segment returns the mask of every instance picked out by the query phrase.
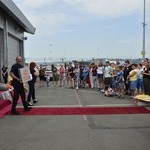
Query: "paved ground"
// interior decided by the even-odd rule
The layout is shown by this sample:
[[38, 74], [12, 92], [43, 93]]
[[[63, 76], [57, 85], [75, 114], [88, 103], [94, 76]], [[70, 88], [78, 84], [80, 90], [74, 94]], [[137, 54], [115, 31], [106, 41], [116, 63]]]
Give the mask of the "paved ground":
[[[54, 150], [150, 150], [150, 119], [149, 115], [93, 115], [87, 116], [83, 115], [81, 116], [77, 115], [75, 116], [71, 115], [69, 116], [6, 116], [0, 120], [0, 150], [47, 150], [45, 149]], [[58, 88], [51, 88], [44, 87], [36, 90], [37, 100], [39, 101], [34, 107], [45, 106], [49, 107], [68, 106], [95, 106], [93, 107], [102, 106], [134, 106], [135, 102], [130, 99], [124, 99], [110, 98], [103, 96], [103, 94], [93, 90], [89, 89], [84, 89], [76, 91], [72, 89]]]

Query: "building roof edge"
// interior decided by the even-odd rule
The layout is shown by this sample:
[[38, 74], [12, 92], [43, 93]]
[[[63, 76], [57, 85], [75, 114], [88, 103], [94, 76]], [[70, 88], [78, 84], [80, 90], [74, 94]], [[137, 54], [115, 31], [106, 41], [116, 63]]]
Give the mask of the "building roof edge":
[[9, 15], [13, 18], [22, 26], [25, 31], [26, 32], [31, 34], [35, 34], [35, 32], [36, 28], [34, 27], [33, 26], [21, 11], [12, 0], [0, 0], [0, 7], [3, 7], [1, 8], [8, 12]]

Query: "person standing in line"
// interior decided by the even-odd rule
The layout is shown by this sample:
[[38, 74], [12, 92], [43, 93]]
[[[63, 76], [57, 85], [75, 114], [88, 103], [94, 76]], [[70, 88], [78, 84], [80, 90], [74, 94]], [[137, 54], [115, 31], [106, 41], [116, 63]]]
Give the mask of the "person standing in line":
[[148, 59], [145, 59], [144, 61], [144, 65], [143, 78], [144, 89], [144, 93], [145, 95], [149, 95], [150, 97], [150, 64]]
[[79, 84], [80, 80], [79, 82], [80, 78], [80, 71], [79, 64], [76, 63], [75, 65], [74, 72], [74, 81], [75, 89], [78, 90], [79, 88]]
[[52, 87], [57, 87], [57, 85], [59, 78], [58, 71], [57, 67], [53, 64], [52, 65], [52, 69], [53, 79], [53, 83]]
[[84, 68], [82, 62], [79, 67], [80, 70], [79, 75], [80, 73], [79, 83], [80, 81], [79, 86], [82, 87], [83, 87], [83, 70]]
[[117, 88], [116, 81], [118, 70], [118, 65], [114, 63], [111, 63], [111, 66], [113, 70], [112, 71], [112, 88], [116, 95], [117, 91]]
[[[31, 62], [30, 65], [30, 71], [32, 76], [32, 80], [28, 81], [29, 87], [29, 91], [28, 95], [27, 100], [29, 104], [29, 106], [33, 106], [33, 104], [34, 103], [38, 102], [35, 98], [35, 85], [36, 79], [38, 75], [36, 72], [35, 67], [36, 67], [36, 63], [35, 62]], [[32, 101], [31, 99], [32, 97]], [[33, 101], [33, 103], [31, 102]]]
[[47, 87], [49, 87], [50, 79], [50, 75], [48, 73], [46, 76], [46, 81]]
[[65, 87], [67, 87], [68, 89], [69, 85], [69, 77], [68, 68], [68, 64], [65, 63], [64, 67], [65, 71], [65, 75], [64, 79]]
[[11, 68], [10, 75], [12, 78], [12, 85], [14, 88], [14, 94], [12, 106], [11, 110], [11, 114], [14, 115], [19, 115], [19, 112], [16, 111], [16, 107], [19, 97], [20, 94], [24, 108], [25, 111], [27, 111], [31, 110], [31, 107], [27, 107], [29, 106], [27, 101], [26, 100], [25, 96], [25, 92], [23, 84], [20, 78], [19, 69], [23, 68], [24, 66], [22, 64], [22, 58], [21, 56], [17, 56], [16, 58], [16, 62]]
[[60, 77], [60, 87], [66, 86], [65, 85], [65, 79], [64, 81], [65, 77], [65, 67], [64, 69], [63, 65], [60, 65], [59, 71]]
[[104, 87], [104, 79], [103, 81], [104, 67], [102, 62], [101, 60], [98, 64], [97, 74], [98, 78], [98, 86], [99, 90], [102, 90]]
[[130, 63], [130, 61], [128, 60], [126, 60], [124, 66], [125, 64], [124, 69], [124, 74], [125, 88], [125, 95], [130, 95], [130, 81], [128, 79], [129, 72], [132, 70]]
[[98, 84], [97, 77], [97, 65], [94, 63], [93, 62], [91, 70], [92, 74], [92, 78], [93, 86], [90, 88], [95, 89], [97, 88], [97, 82]]
[[129, 98], [134, 98], [132, 97], [136, 96], [137, 88], [137, 64], [132, 64], [131, 66], [132, 70], [130, 71], [128, 76], [127, 79], [129, 79], [130, 83], [130, 85], [131, 97]]
[[85, 88], [88, 81], [89, 75], [89, 68], [85, 65], [84, 64], [82, 73], [83, 79], [83, 88]]
[[8, 82], [8, 69], [4, 63], [2, 69], [2, 74], [4, 81], [5, 84], [9, 83]]
[[122, 98], [123, 100], [124, 96], [124, 86], [125, 88], [124, 80], [124, 76], [123, 67], [122, 66], [118, 66], [118, 71], [117, 76], [115, 80], [118, 93], [117, 97], [120, 98]]
[[108, 61], [106, 61], [106, 64], [104, 72], [104, 76], [105, 80], [104, 78], [105, 86], [105, 90], [107, 90], [110, 86], [112, 89], [112, 75], [113, 69], [110, 65], [110, 62]]
[[74, 66], [73, 68], [72, 63], [69, 63], [68, 70], [69, 80], [71, 88], [74, 88]]
[[88, 79], [87, 83], [89, 81], [90, 84], [89, 84], [91, 88], [93, 88], [93, 84], [92, 71], [92, 64], [94, 63], [90, 63], [89, 66], [89, 72], [88, 77], [87, 81]]
[[139, 65], [138, 63], [137, 72], [137, 93], [138, 95], [143, 94], [144, 87], [143, 86], [143, 70], [141, 62]]
[[39, 73], [40, 83], [40, 87], [44, 87], [45, 79], [45, 71], [43, 67], [42, 66], [41, 64], [40, 66]]

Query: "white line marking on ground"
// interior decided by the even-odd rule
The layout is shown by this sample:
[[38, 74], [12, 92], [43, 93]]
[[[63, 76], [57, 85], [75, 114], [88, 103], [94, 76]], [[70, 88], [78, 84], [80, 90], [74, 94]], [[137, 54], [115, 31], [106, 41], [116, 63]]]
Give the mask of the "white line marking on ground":
[[75, 91], [74, 89], [75, 93], [76, 96], [80, 107], [83, 107], [81, 103], [80, 99], [77, 92], [76, 93], [76, 89]]
[[137, 106], [134, 104], [106, 104], [102, 105], [86, 105], [86, 107], [128, 107]]
[[[75, 89], [75, 94], [79, 103], [79, 106], [82, 107], [83, 107], [83, 104], [82, 106], [81, 101], [78, 94], [76, 90]], [[84, 114], [83, 117], [84, 119], [87, 123], [87, 118]]]
[[[79, 105], [34, 105], [30, 107], [37, 108], [73, 108], [71, 107], [75, 108], [73, 107], [79, 107]], [[19, 108], [23, 108], [23, 106], [16, 106]]]
[[[107, 105], [85, 105], [87, 106], [79, 105], [35, 105], [31, 107], [36, 108], [74, 108], [79, 107], [84, 108], [88, 107], [86, 108], [91, 107], [96, 107], [94, 108], [99, 107], [131, 107], [135, 106], [136, 108], [136, 105], [134, 104], [111, 104], [113, 105], [109, 104], [105, 104]], [[23, 108], [23, 106], [17, 106], [17, 108]], [[138, 105], [137, 107], [139, 107]]]

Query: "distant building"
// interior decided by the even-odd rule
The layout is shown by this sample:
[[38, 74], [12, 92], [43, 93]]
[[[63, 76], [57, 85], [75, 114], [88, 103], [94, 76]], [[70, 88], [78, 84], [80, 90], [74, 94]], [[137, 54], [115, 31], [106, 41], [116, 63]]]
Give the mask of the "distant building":
[[[24, 37], [24, 32], [31, 33], [29, 34], [33, 34], [35, 33], [35, 29], [32, 25], [20, 10], [15, 4], [12, 0], [0, 0], [0, 67], [1, 69], [4, 62], [8, 67], [10, 71], [10, 69], [11, 65], [15, 63], [15, 60], [16, 56], [21, 55], [24, 59], [24, 41], [27, 40], [27, 37]], [[1, 70], [0, 68], [0, 72], [1, 74]], [[1, 77], [0, 79], [1, 81]]]

